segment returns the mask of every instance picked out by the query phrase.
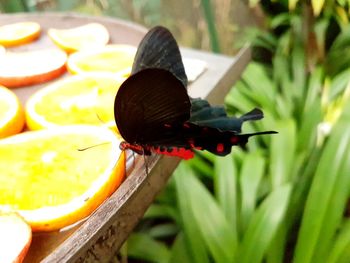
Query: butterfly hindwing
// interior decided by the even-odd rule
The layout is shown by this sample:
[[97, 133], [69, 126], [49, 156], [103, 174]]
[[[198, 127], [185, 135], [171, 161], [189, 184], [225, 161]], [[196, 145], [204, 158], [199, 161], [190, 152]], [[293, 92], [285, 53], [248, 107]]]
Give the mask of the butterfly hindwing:
[[220, 156], [224, 156], [230, 153], [232, 146], [239, 146], [244, 148], [250, 137], [258, 135], [271, 134], [277, 133], [274, 131], [268, 131], [252, 133], [244, 134], [240, 134], [233, 131], [224, 131], [214, 128], [207, 126], [199, 126], [192, 123], [188, 122], [183, 125], [183, 133], [186, 139], [192, 147], [192, 148], [200, 150], [206, 150]]
[[190, 110], [191, 104], [186, 90], [181, 81], [176, 78], [168, 70], [154, 69], [145, 69], [131, 76], [123, 83], [118, 91], [115, 101], [114, 110], [115, 118], [118, 129], [123, 138], [129, 143], [148, 144], [152, 144], [156, 142], [165, 142], [175, 140], [178, 135], [173, 127], [188, 120], [190, 116]]
[[243, 122], [248, 121], [254, 120], [258, 120], [263, 118], [263, 113], [260, 109], [256, 108], [238, 118], [232, 117], [227, 116], [226, 109], [222, 106], [211, 106], [208, 101], [200, 98], [191, 99], [191, 116], [189, 122], [193, 123], [199, 126], [205, 127], [206, 126], [213, 128], [219, 129], [221, 131], [230, 131], [240, 133]]

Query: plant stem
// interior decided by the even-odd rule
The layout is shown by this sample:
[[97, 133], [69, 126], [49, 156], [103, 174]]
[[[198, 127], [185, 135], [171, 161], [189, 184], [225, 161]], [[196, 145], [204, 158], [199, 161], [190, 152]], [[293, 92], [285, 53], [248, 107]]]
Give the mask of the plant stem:
[[215, 25], [215, 19], [213, 15], [212, 10], [211, 1], [209, 0], [201, 0], [202, 5], [204, 13], [205, 20], [207, 24], [212, 51], [216, 53], [220, 53], [220, 47], [218, 39], [217, 31]]

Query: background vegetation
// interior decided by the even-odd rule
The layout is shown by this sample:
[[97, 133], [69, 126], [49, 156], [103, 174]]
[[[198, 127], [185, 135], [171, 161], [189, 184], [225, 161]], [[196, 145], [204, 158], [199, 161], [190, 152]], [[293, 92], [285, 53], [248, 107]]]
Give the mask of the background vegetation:
[[[279, 131], [278, 135], [250, 140], [248, 153], [234, 147], [233, 154], [223, 158], [200, 152], [192, 161], [182, 162], [167, 186], [147, 212], [144, 218], [116, 258], [126, 261], [173, 262], [238, 262], [243, 263], [274, 262], [317, 263], [350, 262], [350, 225], [348, 206], [350, 183], [350, 70], [350, 36], [349, 13], [350, 0], [323, 1], [285, 0], [280, 1], [258, 0], [246, 2], [232, 1], [171, 1], [122, 1], [38, 1], [36, 6], [20, 5], [25, 11], [59, 9], [111, 15], [133, 20], [146, 25], [161, 23], [172, 28], [179, 37], [182, 44], [232, 54], [237, 47], [233, 42], [251, 41], [254, 47], [254, 59], [226, 98], [227, 109], [234, 114], [241, 114], [255, 107], [262, 107], [266, 117], [263, 121], [245, 125], [244, 131], [275, 129]], [[237, 12], [255, 14], [254, 21], [243, 22], [242, 16], [238, 17], [239, 23], [247, 26], [237, 31], [238, 23], [231, 17], [232, 7], [239, 8]], [[191, 19], [176, 19], [189, 12]], [[3, 0], [1, 7], [8, 10]], [[121, 7], [128, 12], [120, 13]], [[248, 26], [258, 24], [260, 28]], [[191, 12], [185, 6], [193, 7]]]
[[[171, 29], [176, 38], [182, 45], [192, 47], [199, 49], [210, 50], [214, 49], [223, 53], [229, 54], [233, 54], [238, 51], [237, 40], [241, 39], [244, 27], [255, 24], [256, 20], [247, 7], [241, 0], [215, 0], [210, 1], [206, 0], [168, 0], [164, 1], [158, 0], [0, 0], [0, 11], [9, 12], [58, 11], [81, 12], [87, 14], [100, 16], [105, 15], [132, 21], [150, 27], [159, 24], [161, 24]], [[226, 26], [213, 28], [213, 23]], [[208, 25], [207, 20], [211, 26], [211, 34], [208, 33]]]

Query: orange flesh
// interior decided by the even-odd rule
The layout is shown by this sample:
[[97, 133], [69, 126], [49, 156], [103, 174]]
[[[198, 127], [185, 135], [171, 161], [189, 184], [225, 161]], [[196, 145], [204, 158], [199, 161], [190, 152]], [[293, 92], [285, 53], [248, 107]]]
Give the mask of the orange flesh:
[[[82, 195], [91, 185], [98, 176], [102, 174], [110, 162], [109, 158], [105, 156], [106, 151], [106, 147], [112, 147], [109, 145], [99, 146], [91, 150], [83, 151], [77, 149], [96, 144], [96, 137], [87, 138], [72, 134], [65, 137], [58, 137], [50, 142], [40, 139], [19, 145], [0, 145], [0, 156], [6, 155], [6, 162], [0, 162], [0, 169], [1, 173], [7, 172], [7, 177], [0, 177], [0, 205], [7, 205], [19, 210], [24, 209], [28, 210], [35, 209], [45, 206], [52, 206], [67, 203], [75, 197]], [[70, 172], [75, 172], [70, 176], [66, 174]], [[26, 160], [26, 162], [18, 162], [18, 160]], [[67, 142], [74, 142], [74, 144], [67, 144]], [[38, 152], [43, 154], [38, 156]], [[47, 150], [42, 151], [43, 148]]]

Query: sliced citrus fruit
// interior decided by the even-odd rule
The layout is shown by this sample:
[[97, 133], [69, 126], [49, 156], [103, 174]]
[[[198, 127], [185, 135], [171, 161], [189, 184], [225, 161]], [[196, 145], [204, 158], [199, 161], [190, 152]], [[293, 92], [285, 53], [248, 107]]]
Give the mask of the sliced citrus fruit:
[[56, 82], [46, 87], [32, 95], [27, 102], [25, 110], [26, 114], [27, 125], [29, 129], [34, 130], [51, 127], [55, 127], [59, 125], [84, 124], [115, 126], [114, 121], [114, 100], [116, 92], [123, 81], [121, 78], [117, 78], [111, 74], [85, 74], [72, 76]]
[[119, 74], [126, 77], [130, 74], [133, 62], [136, 52], [136, 47], [128, 45], [108, 45], [99, 49], [81, 51], [71, 54], [68, 58], [67, 63], [67, 67], [69, 71], [73, 74], [92, 72], [110, 72], [114, 73]]
[[18, 215], [14, 213], [7, 213], [3, 214], [0, 214], [0, 256], [1, 262], [6, 262], [19, 263], [23, 261], [26, 254], [29, 248], [32, 238], [32, 232], [30, 226]]
[[1, 45], [0, 46], [0, 56], [4, 54], [6, 52], [5, 48]]
[[34, 231], [50, 231], [59, 229], [74, 223], [86, 217], [102, 203], [106, 198], [112, 194], [121, 183], [124, 177], [125, 165], [125, 155], [119, 148], [120, 141], [110, 129], [90, 125], [71, 125], [57, 128], [26, 132], [0, 140], [0, 211], [13, 211], [21, 215]]
[[23, 128], [25, 123], [24, 112], [22, 106], [17, 97], [13, 92], [8, 89], [4, 87], [0, 86], [0, 139], [20, 132]]
[[88, 48], [91, 49], [97, 48], [103, 46], [107, 44], [109, 40], [109, 34], [107, 30], [103, 25], [96, 23], [90, 23], [85, 25], [69, 29], [56, 29], [52, 28], [47, 31], [49, 36], [55, 44], [64, 50], [69, 53], [79, 50]]
[[0, 44], [6, 47], [9, 47], [23, 44], [31, 42], [36, 39], [40, 36], [41, 28], [39, 24], [35, 22], [19, 22], [17, 23], [16, 23], [0, 26]]
[[62, 75], [65, 71], [65, 64], [67, 57], [66, 53], [58, 49], [54, 48], [52, 49], [48, 49], [32, 51], [18, 52], [7, 52], [1, 57], [0, 64], [0, 84], [10, 88], [23, 86], [32, 85], [48, 81]]

